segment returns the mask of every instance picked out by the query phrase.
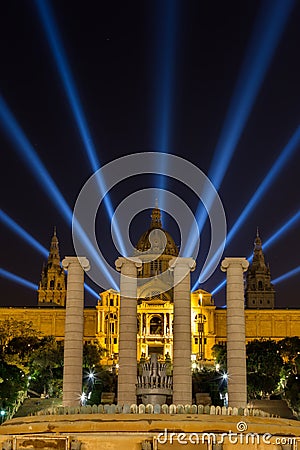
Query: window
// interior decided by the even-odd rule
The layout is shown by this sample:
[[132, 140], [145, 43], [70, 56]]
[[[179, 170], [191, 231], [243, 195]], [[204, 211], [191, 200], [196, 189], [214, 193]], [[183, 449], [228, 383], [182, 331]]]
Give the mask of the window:
[[162, 272], [162, 261], [158, 260], [151, 261], [150, 264], [150, 273], [151, 275], [155, 275]]
[[153, 316], [150, 320], [150, 334], [161, 335], [163, 335], [162, 318], [163, 317], [156, 315], [158, 316]]
[[206, 316], [201, 314], [196, 314], [195, 316], [195, 320], [199, 320], [200, 321], [202, 320], [204, 323], [206, 320]]

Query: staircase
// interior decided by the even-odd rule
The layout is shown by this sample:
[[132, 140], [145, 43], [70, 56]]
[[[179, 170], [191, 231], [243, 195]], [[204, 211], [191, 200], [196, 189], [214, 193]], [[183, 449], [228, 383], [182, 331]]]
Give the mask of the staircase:
[[254, 400], [250, 403], [255, 408], [259, 409], [273, 415], [280, 416], [278, 417], [289, 419], [296, 419], [296, 418], [291, 410], [288, 406], [285, 400]]

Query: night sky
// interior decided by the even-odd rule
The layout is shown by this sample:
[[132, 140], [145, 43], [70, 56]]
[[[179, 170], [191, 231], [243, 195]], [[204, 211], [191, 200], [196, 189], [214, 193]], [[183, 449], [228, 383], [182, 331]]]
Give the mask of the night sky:
[[[6, 105], [71, 208], [84, 184], [93, 173], [67, 94], [46, 36], [45, 26], [38, 11], [37, 3], [50, 5], [66, 58], [91, 137], [102, 166], [122, 156], [140, 152], [161, 151], [180, 156], [191, 162], [209, 176], [221, 161], [222, 151], [216, 158], [216, 151], [243, 66], [246, 75], [239, 85], [238, 98], [245, 98], [257, 71], [269, 59], [267, 66], [255, 94], [218, 191], [224, 207], [229, 232], [300, 125], [300, 2], [294, 2], [272, 51], [268, 50], [261, 61], [254, 59], [264, 42], [261, 34], [252, 39], [256, 21], [262, 10], [269, 11], [290, 2], [286, 0], [262, 2], [253, 0], [235, 1], [164, 0], [150, 1], [55, 1], [11, 0], [1, 4], [0, 25], [0, 90]], [[1, 209], [45, 247], [49, 248], [53, 227], [57, 228], [61, 256], [74, 255], [71, 228], [24, 157], [7, 131], [7, 124], [0, 113], [1, 183]], [[294, 149], [224, 251], [224, 256], [250, 256], [258, 226], [263, 243], [299, 211], [300, 143], [299, 139]], [[1, 268], [37, 284], [45, 258], [1, 221]], [[300, 244], [300, 217], [294, 224], [265, 250], [265, 257], [270, 266], [273, 280], [299, 266]], [[0, 306], [36, 305], [37, 297], [35, 291], [1, 277]], [[144, 188], [157, 186], [160, 178], [149, 175], [129, 178], [112, 189], [110, 196], [114, 208], [130, 194]], [[281, 307], [299, 307], [300, 272], [276, 285], [276, 306]], [[112, 267], [118, 255], [110, 234], [110, 221], [102, 204], [97, 219], [98, 244]], [[195, 213], [198, 203], [197, 198], [179, 183], [166, 178], [165, 186], [183, 199]], [[134, 245], [149, 225], [150, 213], [149, 209], [137, 215], [131, 224], [130, 233]], [[198, 265], [200, 269], [209, 245], [210, 229], [208, 221], [203, 230]], [[219, 267], [202, 288], [211, 291], [225, 278]], [[179, 245], [180, 241], [176, 220], [164, 215], [163, 222]], [[225, 289], [215, 295], [217, 305], [225, 305]], [[86, 305], [96, 305], [96, 299], [87, 294]], [[272, 22], [265, 21], [263, 28], [266, 36]], [[90, 281], [90, 285], [97, 293], [102, 289]], [[250, 63], [244, 60], [252, 45]], [[283, 20], [280, 12], [276, 21]]]

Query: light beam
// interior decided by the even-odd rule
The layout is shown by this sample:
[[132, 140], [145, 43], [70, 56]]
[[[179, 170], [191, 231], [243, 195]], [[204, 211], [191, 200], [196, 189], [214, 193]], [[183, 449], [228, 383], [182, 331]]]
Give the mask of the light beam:
[[[300, 210], [296, 213], [286, 222], [271, 236], [265, 241], [262, 245], [263, 250], [265, 250], [274, 243], [285, 234], [296, 224], [299, 219], [300, 221]], [[252, 254], [247, 258], [249, 262], [251, 262], [253, 258], [253, 254]]]
[[211, 292], [212, 296], [214, 295], [222, 289], [226, 284], [226, 279], [224, 280]]
[[38, 289], [38, 285], [31, 282], [6, 270], [2, 268], [0, 268], [0, 276], [13, 282], [18, 284], [36, 291]]
[[[50, 199], [58, 209], [68, 224], [71, 225], [72, 221], [72, 211], [56, 185], [54, 181], [32, 146], [3, 99], [3, 97], [0, 97], [0, 122], [7, 137], [12, 142], [13, 146], [26, 165], [36, 178]], [[103, 262], [99, 257], [96, 251], [83, 231], [79, 223], [76, 223], [80, 231], [81, 238], [89, 253], [94, 259], [94, 263], [98, 265], [114, 288], [114, 289], [119, 290], [116, 283], [106, 268]]]
[[155, 128], [155, 148], [164, 153], [168, 153], [170, 149], [171, 122], [174, 87], [175, 62], [176, 56], [176, 34], [178, 22], [179, 4], [177, 0], [166, 0], [162, 2], [156, 2], [160, 9], [157, 14], [155, 23], [156, 37], [156, 43], [155, 52], [156, 62], [155, 66], [157, 69], [154, 78], [154, 84], [156, 93], [155, 98], [156, 103], [155, 114], [156, 121]]
[[38, 241], [23, 228], [19, 225], [9, 216], [2, 210], [0, 210], [0, 220], [11, 230], [19, 236], [33, 248], [43, 255], [44, 257], [48, 257], [49, 253], [45, 247], [41, 245]]
[[[9, 216], [2, 210], [0, 210], [0, 219], [8, 228], [19, 236], [33, 248], [43, 255], [47, 259], [50, 251], [48, 250], [23, 228], [19, 225]], [[94, 297], [98, 299], [99, 295], [89, 286], [85, 282], [84, 286], [87, 291]]]
[[272, 281], [273, 284], [277, 284], [283, 281], [300, 273], [300, 266], [299, 266], [295, 268], [276, 278]]
[[[173, 116], [173, 99], [175, 90], [174, 86], [176, 70], [176, 50], [178, 51], [176, 44], [176, 38], [178, 34], [179, 8], [180, 4], [178, 0], [169, 0], [159, 1], [155, 2], [157, 9], [155, 17], [155, 37], [154, 64], [153, 85], [154, 99], [155, 103], [154, 108], [155, 113], [154, 118], [154, 149], [159, 152], [166, 153], [170, 152], [171, 131], [171, 127]], [[166, 188], [167, 178], [163, 175], [156, 175], [154, 178], [156, 186], [163, 191]], [[158, 158], [159, 169], [163, 172], [166, 163], [163, 158]], [[160, 210], [164, 211], [164, 205], [165, 199], [162, 191], [162, 195], [159, 199]]]
[[84, 286], [85, 290], [91, 294], [94, 298], [99, 299], [99, 296], [90, 286], [85, 283]]
[[[81, 103], [79, 94], [75, 84], [69, 64], [55, 20], [53, 12], [47, 0], [36, 0], [35, 3], [40, 17], [44, 27], [46, 37], [53, 55], [69, 104], [74, 117], [90, 163], [91, 167], [94, 173], [100, 168], [100, 164], [97, 153], [87, 122]], [[114, 211], [109, 195], [107, 194], [102, 198], [110, 221], [112, 221]], [[115, 234], [120, 248], [124, 256], [126, 256], [126, 251], [121, 237], [122, 235], [116, 221], [113, 221], [113, 225], [116, 230]], [[105, 181], [99, 176], [97, 180], [101, 194], [106, 193], [106, 188]]]
[[[264, 250], [272, 245], [296, 224], [297, 221], [300, 220], [300, 210], [295, 214], [287, 221], [266, 240], [262, 245], [263, 250]], [[299, 268], [297, 268], [279, 277], [272, 281], [273, 284], [280, 282], [287, 278], [296, 274]], [[213, 295], [220, 291], [226, 284], [226, 278], [212, 291], [212, 295]], [[253, 258], [253, 253], [247, 258], [250, 263]], [[195, 291], [195, 286], [191, 289]], [[198, 281], [195, 285], [196, 286], [198, 285]]]
[[289, 161], [293, 154], [299, 149], [300, 141], [300, 125], [296, 130], [291, 138], [271, 168], [268, 172], [250, 200], [231, 229], [227, 236], [227, 244], [231, 241], [237, 232], [248, 217], [251, 212], [261, 199], [271, 185], [275, 179], [280, 173], [285, 164]]
[[263, 245], [263, 249], [265, 250], [281, 237], [300, 220], [300, 209], [296, 214], [295, 213], [291, 219], [290, 219], [275, 232], [271, 237], [267, 239]]
[[[229, 232], [226, 239], [226, 247], [229, 244], [246, 220], [250, 214], [257, 205], [276, 178], [281, 172], [284, 166], [291, 158], [295, 152], [299, 149], [300, 141], [300, 125], [294, 133], [287, 144], [283, 149], [273, 165], [257, 189], [233, 226]], [[285, 232], [293, 225], [294, 221], [299, 219], [298, 213], [282, 227]], [[282, 232], [280, 228], [271, 236], [267, 242], [269, 246]], [[214, 258], [212, 258], [211, 263], [207, 266], [205, 271], [200, 275], [204, 277], [206, 273], [214, 262]], [[193, 286], [194, 291], [201, 282], [200, 276]]]
[[[240, 138], [250, 114], [267, 71], [269, 67], [282, 34], [290, 14], [295, 4], [295, 0], [269, 0], [262, 3], [248, 46], [224, 123], [219, 140], [216, 147], [208, 176], [218, 191]], [[197, 209], [196, 214], [200, 234], [207, 218], [207, 214], [200, 202]], [[186, 256], [193, 254], [195, 243], [194, 237], [191, 233], [190, 239], [188, 240], [184, 254]], [[211, 192], [207, 194], [209, 198], [208, 205], [212, 203]]]

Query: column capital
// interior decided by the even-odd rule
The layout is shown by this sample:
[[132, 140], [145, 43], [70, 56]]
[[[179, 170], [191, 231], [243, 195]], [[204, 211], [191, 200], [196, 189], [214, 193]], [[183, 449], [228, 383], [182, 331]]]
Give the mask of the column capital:
[[184, 269], [188, 269], [190, 271], [194, 271], [196, 266], [195, 260], [193, 258], [189, 257], [173, 257], [169, 262], [169, 268], [174, 271], [175, 267], [179, 267]]
[[119, 257], [115, 262], [116, 269], [120, 272], [122, 268], [122, 266], [127, 265], [131, 265], [136, 267], [134, 268], [141, 269], [142, 267], [142, 262], [140, 258], [136, 257], [127, 257], [129, 258], [123, 257]]
[[84, 271], [89, 271], [90, 269], [90, 265], [89, 260], [85, 257], [68, 257], [68, 256], [64, 258], [62, 262], [62, 267], [66, 270], [68, 269], [71, 264], [76, 264], [81, 266]]
[[243, 272], [247, 271], [248, 267], [249, 267], [249, 263], [245, 257], [227, 257], [222, 261], [221, 266], [221, 270], [224, 272], [226, 272], [230, 266], [236, 268], [241, 267]]

